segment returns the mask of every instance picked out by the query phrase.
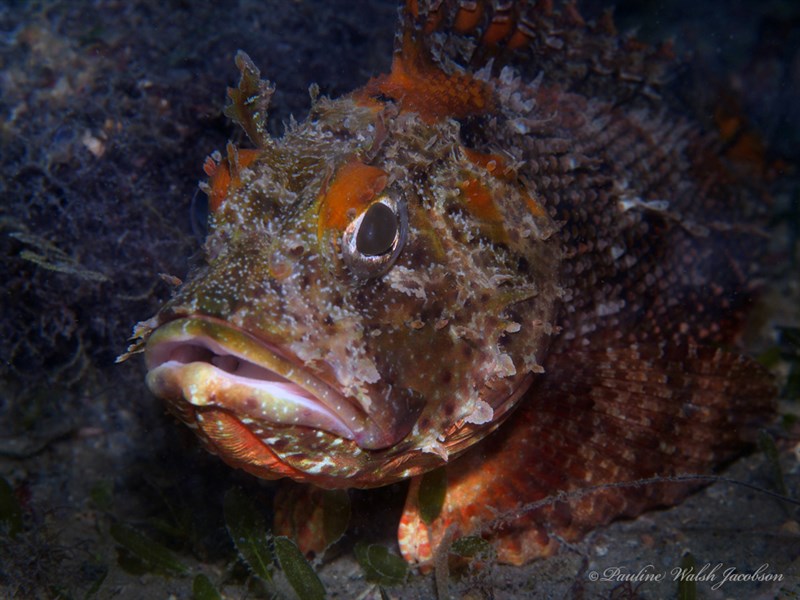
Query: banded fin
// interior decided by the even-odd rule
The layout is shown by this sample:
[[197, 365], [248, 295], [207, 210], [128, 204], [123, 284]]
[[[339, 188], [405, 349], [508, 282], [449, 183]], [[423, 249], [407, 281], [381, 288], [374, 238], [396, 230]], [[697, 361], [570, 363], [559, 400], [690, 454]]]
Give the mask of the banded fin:
[[[597, 350], [574, 348], [550, 356], [546, 372], [519, 409], [492, 437], [447, 467], [447, 494], [441, 514], [428, 526], [421, 520], [418, 501], [419, 477], [413, 482], [399, 530], [401, 550], [407, 561], [424, 565], [432, 560], [448, 529], [457, 537], [479, 533], [495, 545], [500, 562], [519, 564], [554, 553], [560, 540], [576, 541], [592, 529], [622, 517], [632, 517], [654, 507], [674, 505], [701, 484], [668, 482], [609, 488], [609, 484], [685, 474], [703, 474], [745, 450], [774, 410], [774, 390], [768, 373], [751, 359], [709, 347], [692, 346], [666, 347], [653, 344]], [[558, 500], [528, 511], [525, 506], [557, 495]], [[598, 490], [567, 497], [561, 494], [600, 486]]]
[[402, 32], [400, 46], [395, 50], [390, 73], [373, 78], [362, 88], [354, 93], [355, 100], [364, 105], [369, 105], [376, 100], [387, 98], [397, 103], [401, 111], [416, 112], [425, 122], [432, 123], [448, 117], [459, 119], [485, 114], [495, 109], [495, 100], [490, 86], [456, 64], [447, 68], [435, 59], [426, 39], [411, 27], [406, 27]]
[[656, 46], [647, 44], [630, 35], [621, 36], [617, 30], [611, 11], [606, 11], [592, 20], [582, 15], [574, 1], [494, 0], [407, 0], [405, 4], [406, 31], [410, 20], [420, 37], [425, 38], [440, 65], [456, 64], [474, 71], [490, 63], [496, 71], [506, 64], [513, 64], [522, 71], [525, 79], [532, 80], [540, 73], [544, 74], [546, 85], [558, 85], [565, 90], [614, 101], [625, 101], [635, 98], [644, 98], [649, 101], [660, 100], [662, 87], [676, 75], [678, 65], [672, 43], [668, 41]]

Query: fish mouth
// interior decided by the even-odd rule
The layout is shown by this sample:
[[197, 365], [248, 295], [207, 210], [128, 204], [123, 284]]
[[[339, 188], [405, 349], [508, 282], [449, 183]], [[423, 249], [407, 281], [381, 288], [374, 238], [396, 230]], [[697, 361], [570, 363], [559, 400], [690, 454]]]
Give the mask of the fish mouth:
[[363, 412], [333, 387], [312, 374], [297, 361], [286, 356], [275, 346], [220, 320], [209, 317], [192, 317], [173, 320], [154, 330], [146, 344], [147, 385], [154, 394], [168, 401], [181, 417], [188, 412], [193, 414], [207, 410], [221, 410], [236, 418], [250, 430], [268, 437], [272, 427], [299, 426], [325, 431], [368, 447], [376, 442], [368, 435]]

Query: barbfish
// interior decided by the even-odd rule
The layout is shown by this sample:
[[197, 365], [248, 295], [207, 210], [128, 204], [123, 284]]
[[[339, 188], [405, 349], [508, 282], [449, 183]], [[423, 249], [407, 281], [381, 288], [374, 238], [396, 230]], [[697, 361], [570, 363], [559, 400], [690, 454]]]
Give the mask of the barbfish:
[[[369, 488], [412, 479], [399, 531], [400, 552], [411, 563], [428, 565], [444, 541], [476, 532], [494, 543], [499, 561], [518, 564], [555, 552], [559, 540], [576, 540], [601, 524], [681, 501], [697, 484], [671, 481], [676, 475], [704, 473], [742, 452], [774, 409], [770, 375], [735, 348], [757, 291], [768, 199], [750, 166], [734, 159], [719, 137], [682, 111], [669, 88], [678, 61], [669, 45], [651, 46], [618, 34], [609, 14], [587, 23], [574, 3], [409, 0], [397, 9], [401, 19], [391, 71], [334, 100], [313, 89], [310, 115], [277, 138], [267, 133], [267, 113], [274, 88], [243, 51], [235, 57], [242, 77], [224, 113], [243, 128], [252, 144], [211, 155], [205, 165], [210, 212], [204, 259], [154, 317], [137, 325], [132, 351], [145, 351], [148, 388], [224, 462], [264, 479], [287, 478], [325, 488]], [[424, 474], [443, 467], [446, 493], [439, 515], [420, 517], [419, 484]]]

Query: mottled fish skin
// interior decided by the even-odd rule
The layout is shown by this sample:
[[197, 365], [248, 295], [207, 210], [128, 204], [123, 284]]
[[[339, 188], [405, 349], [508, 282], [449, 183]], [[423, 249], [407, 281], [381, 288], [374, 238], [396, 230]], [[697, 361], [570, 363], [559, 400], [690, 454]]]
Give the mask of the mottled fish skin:
[[[317, 98], [307, 119], [276, 140], [265, 134], [264, 121], [272, 90], [243, 52], [236, 59], [243, 76], [227, 113], [242, 125], [257, 148], [243, 151], [229, 145], [226, 158], [207, 162], [211, 215], [205, 266], [195, 271], [157, 315], [136, 329], [147, 354], [149, 387], [226, 462], [264, 478], [288, 477], [326, 487], [376, 487], [447, 465], [449, 492], [442, 514], [431, 524], [420, 521], [415, 479], [399, 534], [406, 559], [425, 564], [448, 532], [479, 532], [496, 541], [503, 561], [521, 563], [554, 550], [556, 538], [575, 539], [597, 524], [681, 499], [687, 486], [619, 489], [525, 514], [516, 524], [488, 533], [484, 526], [498, 515], [560, 491], [679, 472], [702, 472], [740, 452], [772, 408], [770, 379], [751, 362], [718, 349], [734, 343], [753, 297], [764, 233], [757, 227], [764, 209], [759, 186], [720, 152], [719, 143], [661, 98], [672, 60], [669, 51], [618, 39], [609, 19], [587, 25], [573, 4], [485, 2], [470, 3], [408, 1], [391, 72], [340, 99]], [[499, 427], [518, 404], [522, 407], [488, 442], [454, 463], [453, 459]], [[532, 62], [539, 65], [540, 78], [523, 77]], [[522, 60], [519, 72], [503, 64]]]
[[[499, 156], [488, 169], [461, 140], [456, 120], [404, 110], [393, 102], [376, 101], [367, 90], [337, 100], [319, 99], [307, 119], [277, 140], [268, 139], [241, 164], [243, 153], [230, 148], [227, 161], [236, 173], [212, 219], [206, 247], [208, 265], [192, 275], [148, 327], [162, 326], [148, 339], [149, 385], [157, 394], [168, 397], [171, 409], [200, 432], [210, 448], [232, 463], [265, 477], [286, 476], [331, 487], [382, 485], [439, 466], [496, 427], [529, 384], [554, 330], [561, 246], [553, 235], [557, 227]], [[211, 351], [178, 369], [159, 365], [199, 339], [271, 368], [317, 395], [345, 422], [341, 428], [296, 426], [292, 416], [279, 424], [247, 390], [235, 389], [210, 363]], [[398, 204], [408, 225], [402, 249], [390, 268], [347, 265], [342, 248], [345, 228], [382, 196]], [[257, 344], [275, 356], [282, 367], [247, 352]], [[488, 84], [464, 77], [489, 102], [493, 93]], [[238, 60], [245, 73], [256, 68], [241, 54]], [[254, 434], [245, 445], [242, 423]]]

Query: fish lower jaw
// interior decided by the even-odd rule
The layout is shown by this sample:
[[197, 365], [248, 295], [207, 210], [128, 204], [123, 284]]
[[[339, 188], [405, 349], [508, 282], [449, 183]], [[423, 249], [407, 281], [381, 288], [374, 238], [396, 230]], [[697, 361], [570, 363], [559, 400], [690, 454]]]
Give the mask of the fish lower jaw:
[[212, 408], [222, 409], [238, 418], [245, 426], [267, 427], [271, 424], [304, 426], [324, 430], [347, 439], [356, 439], [358, 434], [345, 421], [298, 385], [276, 375], [268, 379], [234, 374], [208, 362], [194, 362], [184, 363], [177, 360], [169, 360], [148, 371], [147, 385], [154, 394], [169, 401], [184, 401], [197, 409]]
[[248, 429], [265, 432], [259, 438], [269, 438], [270, 429], [298, 426], [323, 432], [362, 444], [368, 444], [374, 433], [361, 408], [333, 386], [316, 377], [301, 365], [283, 354], [278, 348], [222, 320], [205, 316], [194, 316], [170, 321], [155, 329], [148, 339], [145, 354], [148, 369], [147, 384], [152, 392], [168, 402], [171, 409], [190, 425], [195, 423], [194, 413], [222, 411]]

